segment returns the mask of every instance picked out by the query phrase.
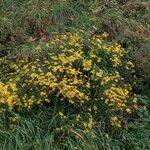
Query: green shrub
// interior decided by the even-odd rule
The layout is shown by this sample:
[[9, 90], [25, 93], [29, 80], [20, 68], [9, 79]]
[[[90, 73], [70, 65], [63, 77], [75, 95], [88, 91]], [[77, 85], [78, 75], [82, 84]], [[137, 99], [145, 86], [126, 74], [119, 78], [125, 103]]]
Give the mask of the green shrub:
[[[1, 99], [1, 111], [16, 109], [29, 109], [36, 105], [39, 107], [44, 104], [52, 106], [59, 103], [61, 106], [68, 107], [67, 109], [75, 114], [78, 113], [77, 122], [80, 118], [86, 130], [91, 129], [92, 127], [92, 117], [99, 119], [100, 115], [107, 123], [109, 119], [112, 126], [120, 127], [131, 114], [133, 114], [138, 107], [138, 102], [136, 94], [133, 90], [131, 81], [126, 80], [126, 73], [134, 73], [134, 66], [132, 62], [123, 59], [127, 57], [127, 53], [119, 44], [108, 42], [103, 39], [107, 38], [108, 34], [104, 33], [101, 35], [93, 35], [86, 39], [85, 35], [81, 32], [75, 33], [67, 33], [55, 35], [53, 39], [49, 43], [45, 43], [45, 47], [38, 45], [35, 49], [35, 59], [26, 59], [9, 64], [10, 67], [13, 72], [8, 73], [4, 80], [0, 84], [0, 88], [4, 90], [0, 93]], [[63, 107], [60, 111], [60, 116], [64, 119], [65, 117]], [[83, 123], [86, 116], [88, 117], [87, 122]]]

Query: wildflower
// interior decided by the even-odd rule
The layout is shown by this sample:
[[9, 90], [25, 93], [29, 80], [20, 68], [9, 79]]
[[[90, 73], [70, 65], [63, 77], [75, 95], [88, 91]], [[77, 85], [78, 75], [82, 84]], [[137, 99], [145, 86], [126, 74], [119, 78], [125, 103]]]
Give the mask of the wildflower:
[[92, 65], [92, 61], [90, 60], [85, 60], [83, 63], [84, 70], [88, 70], [87, 71], [91, 69]]
[[91, 130], [93, 126], [93, 122], [92, 115], [89, 115], [88, 121], [83, 123], [86, 130], [87, 131]]
[[111, 125], [118, 128], [121, 128], [121, 123], [119, 119], [115, 116], [111, 117]]
[[106, 38], [110, 35], [108, 33], [104, 32], [101, 36], [105, 38]]
[[62, 117], [65, 115], [61, 112], [59, 112], [59, 115]]
[[127, 100], [129, 97], [129, 91], [127, 89], [119, 87], [112, 86], [111, 88], [107, 89], [104, 91], [104, 95], [106, 98], [105, 102], [114, 109], [117, 110], [124, 110], [126, 107]]
[[130, 114], [132, 113], [131, 109], [130, 108], [126, 108], [126, 112]]
[[61, 112], [59, 112], [59, 114], [62, 119], [66, 119], [67, 117]]
[[81, 117], [79, 113], [76, 117], [76, 121], [79, 122], [81, 118]]

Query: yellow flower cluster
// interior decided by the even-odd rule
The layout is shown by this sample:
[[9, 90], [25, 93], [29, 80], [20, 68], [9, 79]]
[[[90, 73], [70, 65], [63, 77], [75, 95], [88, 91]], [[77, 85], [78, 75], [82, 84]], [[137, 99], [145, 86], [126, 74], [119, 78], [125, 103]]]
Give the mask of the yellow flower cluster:
[[122, 47], [121, 49], [121, 46], [117, 43], [115, 43], [114, 46], [111, 47], [111, 51], [115, 54], [112, 55], [111, 61], [113, 62], [113, 66], [116, 67], [120, 65], [121, 65], [121, 57], [126, 54], [126, 53]]
[[[114, 45], [108, 45], [110, 44], [106, 45], [105, 42], [105, 40], [103, 40], [103, 35], [104, 34], [97, 36], [97, 35], [92, 37], [92, 40], [90, 40], [93, 46], [92, 45], [93, 49], [94, 49], [94, 48], [102, 50], [104, 53], [111, 54], [111, 58], [110, 56], [109, 58], [112, 63], [113, 68], [114, 67], [118, 67], [118, 66], [122, 65], [121, 62], [121, 58], [128, 53], [117, 43], [112, 44]], [[109, 35], [105, 34], [104, 35], [106, 35], [106, 37]]]
[[132, 74], [134, 71], [134, 67], [135, 67], [133, 63], [130, 61], [129, 60], [126, 64], [125, 68], [130, 71], [131, 71]]
[[92, 130], [93, 125], [93, 121], [92, 116], [90, 113], [88, 120], [88, 121], [83, 123], [86, 131], [88, 132], [91, 128]]
[[104, 93], [103, 93], [106, 99], [105, 101], [107, 105], [108, 104], [113, 109], [117, 111], [119, 110], [123, 111], [127, 106], [126, 105], [127, 101], [129, 98], [129, 91], [125, 88], [113, 86], [109, 87], [111, 88], [105, 90]]
[[68, 118], [63, 114], [65, 113], [59, 112], [59, 116], [63, 119], [64, 119]]
[[79, 113], [76, 117], [76, 121], [79, 122], [81, 118], [81, 115]]
[[[17, 105], [18, 105], [20, 104], [18, 100], [19, 100], [16, 92], [17, 92], [16, 84], [15, 83], [11, 83], [5, 84], [0, 82], [0, 105], [2, 105], [6, 106], [10, 109], [11, 109]], [[0, 108], [0, 112], [4, 111], [6, 109], [4, 108]]]
[[91, 69], [92, 67], [92, 61], [90, 60], [85, 60], [83, 63], [84, 70], [88, 70], [87, 71]]
[[[85, 40], [85, 36], [79, 32], [75, 33], [66, 33], [59, 35], [55, 35], [51, 40], [51, 41], [45, 44], [45, 50], [40, 46], [36, 46], [34, 49], [41, 53], [41, 55], [37, 55], [35, 60], [29, 62], [25, 60], [19, 63], [13, 65], [16, 71], [12, 78], [11, 74], [9, 83], [0, 83], [0, 104], [6, 105], [10, 109], [16, 107], [24, 107], [28, 109], [35, 105], [41, 105], [48, 103], [55, 102], [55, 100], [59, 100], [67, 105], [75, 106], [80, 107], [84, 106], [85, 110], [91, 113], [95, 112], [96, 113], [100, 111], [98, 107], [100, 103], [107, 104], [106, 110], [110, 108], [111, 112], [121, 111], [130, 114], [138, 107], [137, 102], [134, 97], [132, 107], [128, 105], [128, 101], [130, 98], [130, 94], [132, 90], [130, 86], [126, 84], [122, 76], [120, 71], [117, 67], [122, 65], [122, 57], [124, 57], [126, 53], [124, 49], [120, 45], [116, 43], [110, 43], [103, 39], [108, 36], [107, 32], [101, 35], [95, 35]], [[84, 126], [87, 130], [92, 128], [92, 114], [86, 123], [84, 123]], [[113, 125], [120, 127], [119, 119], [111, 118]], [[76, 115], [75, 121], [80, 122], [81, 119], [81, 115]], [[67, 117], [61, 112], [59, 112], [60, 117], [63, 119]], [[132, 70], [133, 66], [130, 61], [127, 64]], [[104, 101], [101, 98], [103, 95]]]
[[112, 74], [110, 74], [102, 78], [101, 83], [101, 85], [104, 85], [112, 81], [114, 82], [112, 83], [115, 83], [123, 80], [123, 79], [119, 73], [120, 72], [116, 71]]
[[111, 116], [110, 122], [111, 120], [111, 125], [119, 128], [121, 127], [121, 121], [117, 118], [119, 117], [114, 116], [112, 118]]
[[[137, 97], [135, 94], [133, 98], [131, 95], [131, 93], [132, 89], [130, 85], [123, 85], [126, 87], [121, 87], [113, 85], [112, 86], [104, 91], [103, 94], [105, 98], [105, 103], [112, 109], [110, 110], [117, 111], [125, 112], [129, 114], [130, 114], [134, 112], [134, 110], [136, 110], [138, 106], [138, 102]], [[129, 99], [130, 101], [132, 98], [132, 103], [129, 103]]]

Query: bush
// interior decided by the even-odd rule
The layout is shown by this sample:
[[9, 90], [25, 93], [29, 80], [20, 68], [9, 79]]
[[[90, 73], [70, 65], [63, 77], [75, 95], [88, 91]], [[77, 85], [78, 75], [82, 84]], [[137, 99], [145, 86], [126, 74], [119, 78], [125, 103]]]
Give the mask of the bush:
[[[138, 97], [133, 90], [132, 77], [134, 73], [134, 66], [132, 62], [127, 60], [127, 53], [119, 44], [106, 41], [108, 34], [104, 33], [100, 35], [94, 35], [87, 37], [81, 32], [73, 33], [67, 33], [67, 32], [61, 35], [57, 34], [49, 43], [45, 43], [45, 47], [38, 45], [35, 49], [36, 51], [34, 60], [25, 60], [11, 64], [10, 67], [13, 71], [7, 74], [7, 78], [0, 83], [0, 88], [1, 90], [0, 95], [1, 111], [5, 111], [15, 109], [21, 110], [22, 109], [30, 109], [36, 106], [46, 105], [49, 107], [56, 105], [56, 107], [63, 106], [59, 111], [61, 118], [65, 119], [64, 113], [72, 113], [77, 115], [76, 120], [81, 122], [87, 130], [92, 128], [93, 123], [92, 118], [100, 120], [100, 118], [107, 123], [110, 122], [112, 126], [119, 127], [126, 122], [128, 118], [133, 115], [138, 107]], [[130, 80], [127, 80], [126, 74], [130, 74]], [[85, 118], [88, 122], [83, 123]]]

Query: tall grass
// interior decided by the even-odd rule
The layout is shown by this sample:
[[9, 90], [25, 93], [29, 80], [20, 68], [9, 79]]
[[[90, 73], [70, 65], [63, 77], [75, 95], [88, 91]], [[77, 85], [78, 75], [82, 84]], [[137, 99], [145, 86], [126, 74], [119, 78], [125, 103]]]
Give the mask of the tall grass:
[[[149, 78], [150, 72], [149, 68], [150, 64], [149, 58], [150, 32], [150, 5], [149, 0], [139, 1], [141, 0], [0, 0], [0, 81], [7, 81], [7, 75], [10, 71], [9, 65], [14, 63], [14, 59], [18, 58], [18, 62], [22, 59], [30, 58], [33, 59], [36, 53], [35, 48], [38, 45], [46, 45], [45, 41], [48, 41], [52, 39], [52, 32], [70, 32], [79, 29], [83, 29], [87, 36], [101, 33], [105, 31], [110, 34], [109, 41], [116, 41], [133, 54], [129, 57], [135, 62], [136, 70], [136, 82], [132, 83], [135, 85], [135, 89], [140, 95], [140, 103], [141, 107], [145, 105], [150, 106], [148, 99], [150, 98], [150, 85]], [[67, 112], [67, 123], [60, 119], [60, 116], [58, 115], [59, 109], [68, 109], [63, 106], [56, 103], [52, 107], [43, 106], [39, 108], [35, 107], [29, 111], [24, 110], [20, 111], [13, 110], [9, 112], [0, 115], [0, 150], [82, 150], [150, 150], [150, 134], [149, 109], [145, 114], [140, 108], [137, 117], [133, 116], [132, 123], [128, 123], [123, 129], [110, 129], [101, 121], [93, 120], [94, 126], [91, 131], [87, 132], [76, 122], [72, 119], [74, 115]], [[102, 118], [106, 116], [101, 116]]]
[[[18, 150], [49, 150], [53, 149], [60, 150], [92, 150], [128, 150], [126, 149], [135, 150], [150, 150], [150, 136], [149, 132], [150, 128], [148, 119], [147, 121], [136, 120], [136, 124], [132, 125], [126, 129], [120, 129], [120, 131], [113, 131], [113, 132], [99, 124], [91, 131], [87, 133], [78, 126], [73, 120], [69, 120], [70, 124], [75, 123], [75, 128], [70, 130], [68, 125], [61, 122], [58, 115], [54, 114], [54, 110], [50, 108], [46, 108], [42, 107], [44, 108], [36, 109], [27, 113], [19, 114], [14, 112], [4, 115], [0, 117], [0, 149], [5, 150], [13, 149]], [[61, 126], [63, 129], [59, 131], [56, 129]], [[13, 118], [18, 118], [14, 121], [13, 123]], [[72, 116], [67, 116], [70, 117]]]

